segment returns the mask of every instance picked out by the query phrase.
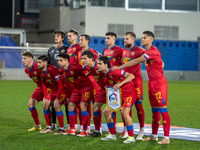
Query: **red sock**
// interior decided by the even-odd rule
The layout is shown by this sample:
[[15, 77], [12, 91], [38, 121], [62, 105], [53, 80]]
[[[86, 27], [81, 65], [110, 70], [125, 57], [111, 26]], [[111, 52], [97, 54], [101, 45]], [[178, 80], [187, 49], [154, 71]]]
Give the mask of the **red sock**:
[[135, 104], [135, 105], [137, 112], [137, 116], [140, 124], [140, 128], [143, 128], [144, 126], [145, 113], [143, 108], [142, 101], [140, 101]]
[[88, 110], [89, 117], [87, 126], [90, 126], [91, 118], [92, 113], [91, 108], [91, 101], [88, 105], [87, 112]]
[[75, 123], [76, 125], [77, 123], [77, 117], [79, 113], [79, 110], [77, 106], [75, 109], [75, 121], [74, 119]]
[[115, 110], [112, 114], [112, 116], [115, 126], [116, 124], [116, 114]]
[[102, 110], [100, 109], [101, 116], [100, 117], [100, 126], [101, 128], [102, 120]]
[[126, 126], [127, 130], [129, 136], [133, 137], [134, 135], [133, 129], [133, 125], [129, 125], [131, 126]]
[[70, 124], [70, 129], [74, 130], [75, 128], [75, 122], [77, 119], [75, 121], [76, 116], [75, 118], [76, 114], [75, 110], [73, 111], [68, 111], [69, 122]]
[[165, 109], [160, 109], [160, 112], [162, 116], [163, 120], [163, 124], [164, 136], [165, 136], [169, 137], [170, 127], [170, 118], [169, 114], [167, 110], [167, 108], [163, 108]]
[[50, 109], [46, 110], [44, 110], [44, 115], [47, 125], [47, 126], [51, 126], [51, 119], [52, 117]]
[[56, 113], [59, 124], [60, 129], [61, 128], [64, 128], [64, 123], [63, 114], [62, 110], [58, 112], [56, 112]]
[[115, 129], [115, 125], [114, 122], [112, 123], [107, 123], [108, 128], [110, 132], [110, 134], [115, 135], [116, 133]]
[[95, 130], [100, 130], [101, 124], [102, 113], [100, 111], [98, 112], [93, 112], [93, 119], [95, 127]]
[[83, 111], [81, 112], [82, 114], [82, 121], [83, 127], [83, 131], [87, 131], [87, 127], [89, 116], [88, 111]]
[[160, 124], [157, 123], [161, 120], [160, 113], [160, 112], [158, 108], [152, 108], [153, 117], [152, 120], [152, 134], [157, 135], [159, 126]]
[[30, 111], [33, 119], [35, 123], [35, 125], [40, 125], [39, 117], [38, 116], [38, 112], [36, 108], [34, 107], [28, 109], [30, 110]]

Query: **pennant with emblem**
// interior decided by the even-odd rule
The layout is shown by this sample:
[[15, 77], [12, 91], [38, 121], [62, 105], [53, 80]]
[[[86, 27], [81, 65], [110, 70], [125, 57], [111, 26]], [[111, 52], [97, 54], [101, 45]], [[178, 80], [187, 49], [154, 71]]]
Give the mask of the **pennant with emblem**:
[[106, 104], [108, 108], [114, 111], [118, 111], [121, 110], [122, 106], [121, 90], [119, 87], [118, 91], [116, 91], [113, 89], [114, 88], [110, 86], [106, 88]]

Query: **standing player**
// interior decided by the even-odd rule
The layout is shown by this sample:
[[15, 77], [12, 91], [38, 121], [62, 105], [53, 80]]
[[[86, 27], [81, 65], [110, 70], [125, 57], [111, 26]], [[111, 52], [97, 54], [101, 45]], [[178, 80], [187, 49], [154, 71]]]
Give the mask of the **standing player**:
[[38, 111], [37, 111], [36, 107], [35, 107], [38, 102], [43, 100], [43, 94], [41, 80], [40, 78], [41, 70], [38, 70], [37, 63], [33, 62], [33, 57], [32, 53], [28, 52], [26, 52], [21, 54], [22, 56], [22, 61], [25, 67], [25, 72], [37, 85], [37, 87], [32, 94], [28, 104], [28, 109], [29, 107], [30, 112], [35, 123], [35, 126], [30, 129], [27, 130], [30, 131], [42, 130], [39, 119], [38, 115]]
[[[63, 113], [61, 109], [61, 105], [65, 103], [66, 99], [70, 96], [71, 90], [74, 90], [70, 88], [72, 87], [67, 87], [66, 90], [63, 90], [63, 81], [62, 81], [60, 72], [59, 71], [57, 68], [47, 63], [48, 62], [48, 58], [45, 55], [39, 56], [37, 61], [38, 63], [38, 69], [41, 69], [42, 71], [41, 76], [40, 74], [42, 81], [42, 86], [44, 95], [43, 104], [44, 115], [47, 125], [47, 127], [43, 130], [39, 132], [42, 133], [46, 133], [53, 132], [53, 130], [51, 124], [51, 112], [49, 108], [50, 106], [54, 104], [54, 106], [59, 124], [59, 130], [55, 133], [53, 134], [62, 134], [64, 131], [64, 126]], [[48, 97], [47, 95], [48, 93]]]
[[[123, 52], [123, 49], [121, 47], [117, 46], [115, 46], [115, 41], [117, 37], [116, 33], [112, 32], [108, 32], [104, 35], [106, 36], [105, 39], [106, 44], [108, 47], [104, 49], [104, 51], [103, 56], [107, 56], [110, 60], [111, 66], [120, 66], [121, 64], [121, 60]], [[113, 112], [112, 114], [114, 121], [115, 124], [116, 122], [116, 112]]]
[[75, 135], [75, 117], [76, 113], [75, 110], [76, 106], [80, 103], [81, 112], [82, 116], [83, 132], [82, 132], [76, 136], [83, 137], [84, 137], [88, 135], [87, 130], [87, 125], [89, 117], [89, 115], [87, 109], [88, 104], [92, 99], [92, 91], [93, 87], [91, 82], [90, 81], [85, 75], [83, 72], [84, 70], [81, 65], [74, 65], [70, 63], [69, 62], [69, 55], [64, 53], [62, 53], [58, 55], [58, 63], [61, 68], [62, 68], [61, 71], [63, 75], [64, 79], [65, 78], [74, 85], [74, 90], [70, 98], [69, 107], [69, 112], [70, 130], [63, 134], [65, 135]]
[[125, 64], [121, 66], [117, 66], [113, 67], [113, 70], [116, 69], [134, 66], [140, 63], [145, 62], [146, 68], [148, 75], [149, 78], [148, 87], [149, 98], [152, 109], [153, 118], [152, 121], [152, 134], [144, 140], [147, 141], [151, 140], [158, 141], [158, 137], [157, 135], [160, 122], [161, 118], [160, 117], [160, 112], [161, 114], [163, 119], [163, 123], [164, 137], [161, 141], [158, 142], [158, 144], [169, 144], [170, 142], [169, 136], [170, 128], [170, 117], [168, 113], [167, 106], [167, 81], [163, 74], [163, 70], [162, 66], [163, 64], [160, 53], [156, 47], [152, 45], [152, 43], [154, 39], [154, 34], [150, 31], [145, 31], [143, 32], [142, 43], [146, 49], [145, 54], [144, 54], [140, 57], [132, 60]]
[[[63, 44], [64, 39], [65, 41], [66, 36], [65, 32], [64, 32], [61, 30], [58, 30], [54, 31], [54, 38], [56, 45], [57, 46], [49, 48], [48, 53], [48, 64], [50, 64], [54, 66], [58, 69], [60, 69], [60, 67], [58, 65], [58, 59], [57, 55], [61, 53], [67, 53], [67, 51], [68, 47], [64, 45]], [[56, 112], [53, 106], [52, 107], [52, 128], [55, 129], [56, 127]], [[68, 113], [68, 103], [67, 101], [65, 107], [67, 119], [67, 124], [69, 124]]]
[[69, 63], [77, 65], [79, 63], [78, 60], [78, 52], [82, 50], [82, 49], [78, 43], [77, 45], [78, 31], [74, 30], [76, 29], [71, 29], [70, 31], [69, 29], [68, 36], [68, 42], [70, 45], [70, 47], [68, 49], [67, 55], [68, 53], [70, 57]]
[[[120, 89], [121, 87], [122, 99], [122, 107], [121, 112], [126, 124], [126, 126], [128, 133], [129, 136], [128, 137], [123, 143], [130, 143], [135, 142], [135, 140], [133, 132], [133, 128], [132, 119], [129, 114], [131, 109], [137, 98], [137, 92], [132, 82], [129, 82], [134, 79], [134, 75], [126, 72], [124, 70], [118, 69], [114, 71], [111, 71], [111, 67], [109, 58], [104, 56], [101, 56], [98, 60], [98, 70], [103, 72], [106, 76], [107, 77], [109, 82], [108, 86], [112, 86], [115, 91], [117, 91], [119, 87]], [[106, 119], [107, 125], [110, 132], [110, 134], [104, 138], [100, 138], [103, 140], [116, 140], [117, 138], [116, 136], [115, 125], [112, 118], [112, 115], [111, 115], [113, 111], [106, 106], [106, 107], [104, 110], [104, 115]]]
[[[135, 101], [135, 105], [137, 112], [137, 114], [140, 125], [140, 131], [136, 139], [138, 140], [142, 140], [142, 138], [144, 135], [144, 123], [145, 113], [142, 105], [143, 95], [143, 83], [141, 75], [140, 63], [136, 65], [131, 67], [124, 68], [124, 71], [128, 72], [134, 75], [136, 77], [131, 81], [133, 82], [138, 94], [137, 99], [136, 103]], [[127, 32], [125, 33], [124, 44], [125, 48], [123, 51], [122, 60], [122, 64], [126, 64], [128, 62], [132, 60], [142, 56], [144, 54], [144, 50], [135, 45], [134, 44], [136, 37], [135, 33], [133, 32]], [[123, 135], [126, 137], [127, 135], [128, 134]], [[124, 129], [126, 129], [125, 127]]]

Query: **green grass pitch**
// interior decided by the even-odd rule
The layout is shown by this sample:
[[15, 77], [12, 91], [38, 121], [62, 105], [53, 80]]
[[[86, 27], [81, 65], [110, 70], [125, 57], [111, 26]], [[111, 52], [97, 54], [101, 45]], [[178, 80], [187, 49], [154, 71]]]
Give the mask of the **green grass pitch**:
[[[29, 100], [32, 93], [36, 86], [32, 81], [10, 81], [0, 80], [0, 150], [21, 150], [25, 149], [30, 150], [68, 150], [81, 149], [86, 150], [90, 149], [101, 150], [122, 149], [124, 150], [129, 149], [152, 150], [166, 150], [176, 150], [181, 149], [196, 150], [200, 150], [200, 142], [188, 141], [183, 140], [171, 139], [171, 143], [168, 145], [159, 145], [153, 141], [148, 142], [138, 141], [134, 143], [128, 144], [123, 144], [123, 139], [118, 138], [118, 141], [101, 141], [100, 138], [88, 138], [90, 137], [81, 138], [73, 136], [69, 136], [48, 134], [41, 134], [38, 132], [28, 132], [27, 129], [33, 127], [34, 123], [27, 106]], [[168, 111], [170, 115], [171, 119], [171, 126], [180, 126], [192, 128], [196, 128], [200, 129], [200, 81], [168, 81]], [[151, 124], [151, 110], [148, 98], [147, 89], [147, 81], [144, 81], [144, 96], [143, 105], [145, 112], [145, 123]], [[38, 110], [40, 120], [43, 129], [46, 125], [43, 114], [41, 101], [36, 107]], [[133, 122], [138, 122], [136, 115], [135, 107], [133, 107]], [[120, 113], [117, 113], [117, 122], [122, 122], [121, 120]], [[103, 123], [105, 123], [104, 115], [103, 117]], [[66, 123], [66, 116], [65, 119], [65, 125]], [[117, 134], [118, 137], [121, 134]], [[64, 111], [64, 106], [62, 108]], [[103, 137], [105, 133], [104, 131]]]

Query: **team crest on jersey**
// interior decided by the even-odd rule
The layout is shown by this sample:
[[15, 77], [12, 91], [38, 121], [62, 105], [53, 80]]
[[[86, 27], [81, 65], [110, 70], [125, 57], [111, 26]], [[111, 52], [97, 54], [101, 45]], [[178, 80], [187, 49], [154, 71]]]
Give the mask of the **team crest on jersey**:
[[99, 74], [99, 71], [97, 69], [96, 73]]
[[50, 77], [50, 74], [47, 74], [48, 77]]
[[37, 75], [37, 73], [38, 72], [34, 71], [34, 74]]
[[70, 74], [74, 74], [74, 72], [72, 71], [70, 71]]
[[64, 53], [65, 51], [66, 50], [62, 49], [61, 52]]
[[113, 54], [114, 51], [111, 51], [110, 54]]
[[73, 48], [74, 53], [76, 50], [76, 48]]
[[112, 79], [114, 77], [110, 76], [108, 76]]
[[131, 52], [132, 57], [135, 53], [136, 52]]

